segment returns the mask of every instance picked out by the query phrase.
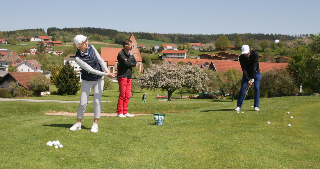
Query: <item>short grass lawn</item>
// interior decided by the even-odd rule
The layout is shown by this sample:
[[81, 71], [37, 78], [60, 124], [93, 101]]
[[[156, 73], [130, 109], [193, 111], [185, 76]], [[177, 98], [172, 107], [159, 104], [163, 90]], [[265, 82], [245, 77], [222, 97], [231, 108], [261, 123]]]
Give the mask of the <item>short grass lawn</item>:
[[[320, 168], [320, 146], [319, 142], [320, 130], [320, 96], [305, 96], [270, 98], [261, 98], [260, 103], [260, 111], [256, 111], [252, 108], [253, 100], [246, 100], [240, 113], [235, 112], [236, 103], [228, 99], [223, 100], [175, 99], [171, 101], [156, 100], [157, 91], [142, 91], [135, 93], [129, 104], [129, 112], [134, 113], [142, 113], [151, 115], [136, 116], [132, 118], [101, 117], [99, 121], [99, 133], [90, 133], [93, 117], [84, 117], [82, 121], [82, 129], [77, 131], [68, 130], [76, 121], [76, 117], [70, 116], [49, 116], [44, 113], [56, 111], [76, 112], [78, 104], [47, 102], [40, 103], [19, 101], [0, 102], [0, 137], [0, 168], [154, 168]], [[102, 104], [102, 112], [115, 113], [118, 94], [116, 88], [104, 94], [102, 99], [111, 102]], [[153, 113], [165, 113], [164, 125], [160, 126], [155, 124]], [[69, 97], [65, 100], [79, 100], [79, 95], [75, 96], [48, 96], [40, 98], [62, 100]], [[63, 147], [57, 149], [47, 146], [46, 142], [59, 140]], [[141, 99], [143, 92], [147, 92], [147, 103], [142, 103]], [[88, 103], [87, 112], [93, 112], [92, 104]], [[173, 97], [179, 97], [178, 92]]]

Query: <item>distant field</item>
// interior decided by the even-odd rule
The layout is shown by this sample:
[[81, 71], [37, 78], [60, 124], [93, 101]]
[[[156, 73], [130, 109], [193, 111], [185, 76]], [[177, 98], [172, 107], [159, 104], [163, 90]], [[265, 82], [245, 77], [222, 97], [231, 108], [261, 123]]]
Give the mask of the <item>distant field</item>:
[[140, 44], [144, 44], [144, 45], [152, 47], [154, 45], [162, 46], [160, 45], [164, 44], [167, 44], [167, 42], [158, 41], [152, 40], [141, 39], [137, 39], [137, 43]]

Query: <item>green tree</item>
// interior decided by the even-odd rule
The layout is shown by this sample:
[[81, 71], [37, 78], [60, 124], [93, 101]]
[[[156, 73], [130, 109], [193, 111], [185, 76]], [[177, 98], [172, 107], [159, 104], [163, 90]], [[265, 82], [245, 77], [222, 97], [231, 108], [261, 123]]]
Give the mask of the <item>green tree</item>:
[[239, 50], [239, 48], [240, 50], [243, 44], [242, 41], [242, 36], [241, 35], [237, 35], [235, 39], [235, 48]]
[[43, 44], [40, 40], [39, 43], [37, 47], [37, 52], [35, 53], [44, 53], [46, 49], [46, 46], [44, 44], [44, 42]]
[[113, 83], [111, 78], [107, 77], [104, 77], [104, 90], [112, 90], [113, 88], [112, 82]]
[[191, 52], [195, 50], [193, 49], [195, 48], [191, 47], [192, 46], [188, 43], [186, 47], [186, 48], [189, 53], [193, 53]]
[[16, 67], [14, 67], [11, 65], [9, 65], [8, 68], [8, 72], [16, 72]]
[[312, 43], [311, 41], [310, 46], [313, 52], [317, 54], [319, 54], [320, 52], [320, 33], [317, 34], [319, 35], [312, 35]]
[[265, 39], [265, 40], [260, 41], [260, 42], [259, 44], [264, 52], [265, 48], [268, 48], [270, 46], [269, 41]]
[[146, 68], [147, 68], [151, 66], [151, 60], [149, 56], [150, 55], [144, 54], [142, 55], [142, 59], [143, 67]]
[[272, 50], [275, 51], [278, 47], [276, 43], [274, 41], [271, 46]]
[[232, 101], [234, 101], [234, 98], [236, 94], [236, 92], [240, 90], [241, 83], [242, 77], [242, 75], [237, 69], [233, 68], [234, 69], [230, 69], [224, 74], [224, 78], [226, 90], [230, 91], [232, 95]]
[[76, 73], [73, 68], [68, 61], [66, 63], [59, 71], [59, 73], [57, 77], [56, 78], [55, 84], [58, 89], [58, 94], [63, 95], [75, 95], [78, 91], [80, 88], [79, 81], [79, 77], [76, 76]]
[[179, 49], [177, 50], [184, 50], [184, 46], [180, 44], [179, 44], [177, 48]]
[[307, 81], [306, 79], [307, 75], [306, 68], [306, 61], [311, 58], [312, 54], [310, 49], [309, 47], [300, 45], [296, 47], [293, 55], [289, 62], [288, 68], [290, 72], [293, 76], [296, 82], [298, 82], [298, 88], [301, 84], [302, 85], [304, 86]]
[[55, 84], [55, 80], [58, 74], [57, 68], [55, 64], [54, 64], [51, 69], [51, 73], [50, 80], [52, 84]]
[[128, 38], [126, 34], [124, 33], [118, 33], [115, 38], [115, 43], [118, 44], [123, 44], [123, 41]]
[[227, 37], [228, 36], [223, 35], [221, 36], [217, 39], [217, 40], [215, 44], [215, 46], [217, 49], [226, 50], [230, 47], [230, 43]]
[[253, 38], [251, 38], [247, 40], [246, 39], [245, 44], [250, 46], [251, 49], [254, 45], [255, 47], [255, 42]]
[[49, 85], [50, 81], [42, 74], [39, 75], [31, 79], [30, 84], [30, 90], [34, 91], [35, 96], [36, 95], [39, 95], [40, 96], [42, 91], [48, 90], [49, 89]]

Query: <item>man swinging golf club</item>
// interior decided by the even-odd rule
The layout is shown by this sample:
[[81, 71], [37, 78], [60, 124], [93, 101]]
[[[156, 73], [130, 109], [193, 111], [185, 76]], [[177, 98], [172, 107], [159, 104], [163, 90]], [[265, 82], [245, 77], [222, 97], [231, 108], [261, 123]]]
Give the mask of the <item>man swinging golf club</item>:
[[259, 91], [260, 86], [261, 76], [259, 66], [259, 57], [258, 52], [254, 50], [250, 51], [250, 47], [247, 45], [243, 45], [242, 48], [242, 52], [239, 58], [240, 63], [243, 73], [242, 81], [241, 83], [241, 87], [238, 98], [236, 111], [240, 111], [245, 95], [245, 93], [248, 83], [250, 87], [254, 82], [254, 89], [255, 93], [254, 100], [254, 107], [255, 111], [259, 111], [259, 107], [260, 89]]

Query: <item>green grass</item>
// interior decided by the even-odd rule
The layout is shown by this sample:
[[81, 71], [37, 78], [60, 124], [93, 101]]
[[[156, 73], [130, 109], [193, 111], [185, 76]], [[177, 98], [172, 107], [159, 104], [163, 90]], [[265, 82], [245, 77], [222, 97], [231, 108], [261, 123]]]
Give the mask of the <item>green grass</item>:
[[38, 42], [19, 42], [21, 43], [17, 43], [16, 45], [5, 44], [7, 45], [1, 45], [0, 48], [2, 48], [10, 50], [14, 52], [19, 52], [17, 51], [21, 48], [28, 48], [28, 49], [32, 47], [36, 47]]
[[140, 44], [144, 44], [146, 46], [152, 47], [154, 45], [161, 46], [163, 44], [167, 44], [167, 42], [158, 41], [152, 40], [141, 39], [137, 39], [137, 43]]
[[[269, 98], [261, 98], [260, 103], [260, 112], [255, 112], [251, 107], [253, 100], [244, 101], [243, 109], [244, 113], [235, 113], [233, 110], [237, 104], [229, 99], [221, 100], [176, 99], [172, 101], [158, 101], [155, 97], [159, 91], [150, 91], [144, 90], [140, 93], [135, 93], [129, 104], [129, 111], [133, 113], [150, 113], [162, 112], [166, 114], [163, 127], [154, 125], [153, 115], [139, 116], [131, 118], [101, 117], [99, 121], [99, 133], [89, 133], [94, 117], [85, 117], [82, 121], [82, 130], [72, 132], [68, 130], [75, 122], [77, 117], [63, 116], [45, 116], [46, 112], [61, 111], [76, 112], [78, 105], [62, 103], [35, 103], [19, 101], [13, 102], [1, 102], [0, 111], [0, 136], [0, 168], [319, 168], [320, 148], [319, 140], [320, 132], [320, 119], [319, 114], [320, 104], [320, 97], [312, 96]], [[104, 91], [102, 99], [113, 102], [102, 104], [102, 112], [115, 113], [118, 93], [116, 87], [114, 90]], [[75, 96], [56, 96], [36, 97], [32, 99], [79, 100], [79, 94]], [[61, 149], [46, 146], [46, 142], [58, 140], [65, 146]], [[147, 104], [140, 103], [143, 92], [147, 92]], [[88, 103], [87, 112], [93, 112], [92, 104]], [[178, 97], [180, 93], [174, 93], [174, 97]], [[50, 90], [56, 90], [53, 86]], [[269, 120], [271, 124], [267, 124]]]

